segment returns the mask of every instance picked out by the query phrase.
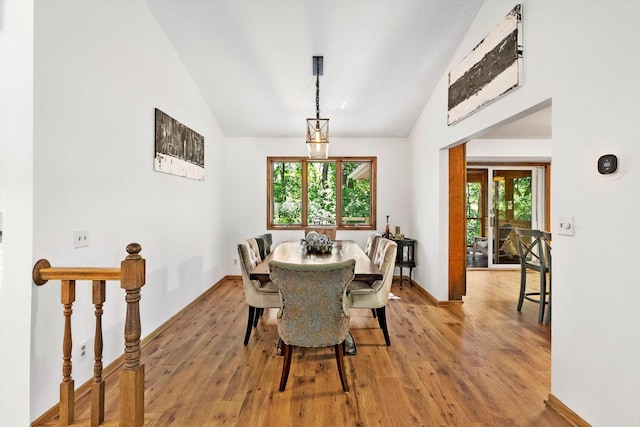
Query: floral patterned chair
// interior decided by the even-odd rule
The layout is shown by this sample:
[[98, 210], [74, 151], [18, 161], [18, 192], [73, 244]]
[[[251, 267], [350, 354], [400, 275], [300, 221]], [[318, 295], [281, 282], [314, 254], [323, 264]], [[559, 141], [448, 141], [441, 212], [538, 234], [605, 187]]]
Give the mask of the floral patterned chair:
[[283, 367], [279, 389], [281, 391], [285, 390], [291, 364], [292, 346], [305, 347], [334, 347], [337, 364], [343, 391], [348, 392], [348, 385], [345, 373], [343, 355], [343, 344], [349, 332], [350, 314], [345, 290], [354, 277], [355, 260], [350, 259], [339, 263], [317, 264], [291, 264], [274, 261], [269, 262], [271, 280], [279, 291], [281, 299], [281, 308], [278, 313], [277, 320], [278, 331], [282, 341]]
[[277, 290], [271, 281], [261, 285], [259, 280], [250, 280], [249, 275], [259, 262], [260, 262], [250, 244], [249, 241], [243, 241], [237, 245], [240, 263], [242, 279], [246, 300], [249, 306], [248, 321], [244, 341], [244, 345], [248, 344], [252, 328], [257, 326], [258, 319], [264, 308], [280, 308], [280, 298]]
[[377, 318], [385, 339], [386, 345], [390, 346], [390, 340], [386, 320], [386, 305], [389, 299], [397, 251], [397, 243], [383, 237], [378, 244], [377, 255], [373, 261], [379, 268], [383, 275], [383, 279], [375, 281], [372, 285], [366, 282], [354, 281], [348, 286], [348, 294], [350, 298], [350, 306], [353, 308], [363, 308], [372, 310]]

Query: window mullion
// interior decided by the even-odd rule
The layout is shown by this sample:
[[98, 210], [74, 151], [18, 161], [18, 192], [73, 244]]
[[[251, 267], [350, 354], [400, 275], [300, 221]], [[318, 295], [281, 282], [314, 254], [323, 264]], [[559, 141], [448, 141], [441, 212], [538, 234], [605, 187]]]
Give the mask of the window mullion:
[[302, 219], [301, 217], [302, 226], [304, 227], [308, 225], [307, 213], [308, 203], [308, 183], [307, 170], [308, 164], [307, 160], [303, 159], [302, 162], [302, 192], [301, 197], [302, 201], [301, 208]]
[[336, 201], [336, 226], [339, 227], [343, 226], [342, 221], [342, 163], [339, 159], [334, 163], [336, 163], [335, 172], [336, 175], [335, 180], [336, 189], [335, 193]]

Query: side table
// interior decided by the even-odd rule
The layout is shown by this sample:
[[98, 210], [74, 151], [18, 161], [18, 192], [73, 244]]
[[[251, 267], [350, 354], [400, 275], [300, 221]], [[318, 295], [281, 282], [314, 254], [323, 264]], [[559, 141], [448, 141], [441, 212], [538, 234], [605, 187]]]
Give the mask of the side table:
[[416, 267], [415, 256], [415, 249], [416, 239], [405, 238], [403, 239], [391, 239], [398, 244], [395, 266], [396, 267], [400, 268], [401, 285], [401, 289], [403, 289], [403, 268], [409, 268], [409, 284], [412, 285], [412, 269]]

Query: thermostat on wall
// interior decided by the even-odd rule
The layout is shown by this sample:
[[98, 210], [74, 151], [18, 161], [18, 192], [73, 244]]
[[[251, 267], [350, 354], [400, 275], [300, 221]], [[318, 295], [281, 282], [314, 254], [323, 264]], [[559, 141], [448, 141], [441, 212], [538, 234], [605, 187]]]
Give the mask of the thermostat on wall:
[[603, 175], [612, 174], [616, 172], [618, 168], [618, 161], [617, 156], [611, 154], [607, 154], [602, 156], [598, 159], [598, 172]]

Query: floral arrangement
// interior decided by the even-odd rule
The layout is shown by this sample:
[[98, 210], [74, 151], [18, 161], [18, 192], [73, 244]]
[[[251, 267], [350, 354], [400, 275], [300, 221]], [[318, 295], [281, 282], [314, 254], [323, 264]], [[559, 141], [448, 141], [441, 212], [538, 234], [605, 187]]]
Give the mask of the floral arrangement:
[[322, 254], [331, 253], [333, 246], [333, 244], [331, 240], [328, 236], [320, 234], [314, 231], [310, 231], [306, 236], [301, 242], [302, 246], [306, 248], [307, 252], [317, 254]]

